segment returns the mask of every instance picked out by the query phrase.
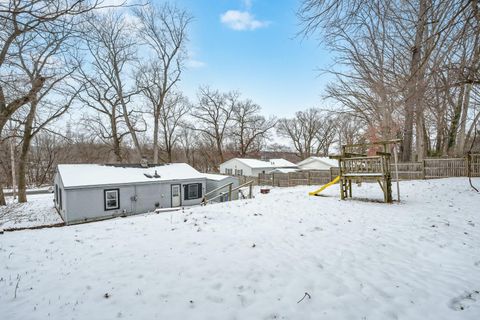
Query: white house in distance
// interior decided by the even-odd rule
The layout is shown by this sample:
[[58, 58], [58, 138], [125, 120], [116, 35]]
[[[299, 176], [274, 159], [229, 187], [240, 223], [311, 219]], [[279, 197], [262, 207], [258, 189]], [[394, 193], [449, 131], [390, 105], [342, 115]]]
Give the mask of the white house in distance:
[[256, 159], [246, 158], [234, 158], [225, 162], [220, 165], [220, 173], [228, 175], [257, 177], [259, 173], [268, 173], [276, 169], [286, 169], [297, 170], [298, 166], [291, 162], [284, 159], [271, 159], [267, 161], [260, 160]]
[[201, 203], [205, 194], [217, 187], [222, 183], [230, 182], [232, 178], [237, 180], [234, 186], [238, 186], [238, 179], [231, 177], [224, 178], [209, 176], [184, 163], [177, 163], [148, 167], [139, 167], [111, 165], [79, 164], [64, 164], [58, 165], [54, 180], [54, 198], [55, 206], [66, 224], [78, 223], [124, 215], [129, 215], [150, 212], [157, 209], [196, 205]]
[[323, 157], [311, 156], [298, 163], [297, 162], [298, 167], [302, 170], [328, 170], [332, 167], [338, 167], [338, 160], [327, 158], [329, 157]]

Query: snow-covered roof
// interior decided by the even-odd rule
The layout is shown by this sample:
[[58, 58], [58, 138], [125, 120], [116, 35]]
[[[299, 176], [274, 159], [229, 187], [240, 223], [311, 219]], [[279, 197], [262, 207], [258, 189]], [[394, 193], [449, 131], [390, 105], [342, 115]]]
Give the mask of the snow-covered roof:
[[258, 160], [259, 159], [245, 158], [234, 158], [227, 161], [228, 162], [234, 160], [236, 160], [251, 168], [272, 168], [292, 167], [296, 169], [297, 165], [284, 159], [272, 159], [268, 161]]
[[146, 168], [121, 167], [92, 164], [62, 164], [58, 165], [58, 170], [65, 188], [85, 187], [89, 186], [108, 185], [115, 185], [135, 183], [150, 183], [158, 181], [166, 181], [205, 178], [205, 174], [198, 171], [186, 163], [175, 163]]
[[218, 174], [209, 174], [207, 173], [203, 175], [210, 180], [220, 181], [229, 178], [231, 178], [231, 176]]
[[234, 158], [234, 159], [239, 161], [248, 166], [252, 168], [267, 168], [274, 167], [268, 162], [256, 159], [248, 158]]
[[310, 157], [305, 159], [298, 163], [298, 165], [302, 165], [313, 161], [319, 161], [331, 166], [334, 167], [338, 166], [338, 161], [334, 159], [331, 159], [327, 157], [322, 157], [312, 156]]
[[277, 168], [296, 168], [297, 166], [297, 165], [285, 159], [281, 158], [277, 159], [270, 159], [269, 161], [272, 165], [273, 166]]

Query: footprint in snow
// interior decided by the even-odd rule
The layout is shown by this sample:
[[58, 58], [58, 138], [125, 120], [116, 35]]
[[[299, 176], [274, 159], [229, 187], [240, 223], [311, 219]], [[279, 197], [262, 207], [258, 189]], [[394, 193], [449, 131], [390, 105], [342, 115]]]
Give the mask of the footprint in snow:
[[454, 310], [459, 311], [464, 310], [470, 307], [471, 305], [476, 304], [480, 304], [480, 291], [478, 290], [474, 290], [474, 291], [467, 293], [464, 294], [458, 297], [452, 299], [449, 304], [450, 305], [448, 306]]

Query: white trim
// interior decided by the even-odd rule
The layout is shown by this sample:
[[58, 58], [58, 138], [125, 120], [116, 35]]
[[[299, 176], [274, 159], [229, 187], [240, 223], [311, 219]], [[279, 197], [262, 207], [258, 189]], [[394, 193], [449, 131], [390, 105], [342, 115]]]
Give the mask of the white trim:
[[[105, 190], [105, 209], [108, 210], [112, 210], [119, 209], [119, 201], [118, 203], [119, 197], [119, 190]], [[111, 194], [109, 193], [114, 193], [115, 195], [115, 205], [113, 206], [109, 206], [108, 203], [109, 200], [114, 200], [112, 199], [108, 199], [108, 194]]]

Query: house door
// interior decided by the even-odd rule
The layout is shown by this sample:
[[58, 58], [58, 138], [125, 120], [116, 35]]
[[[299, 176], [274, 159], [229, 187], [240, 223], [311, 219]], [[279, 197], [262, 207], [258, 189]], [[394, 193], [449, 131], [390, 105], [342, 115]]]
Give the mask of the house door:
[[171, 185], [171, 206], [174, 207], [179, 207], [181, 204], [181, 188], [180, 184], [173, 184], [175, 185]]

